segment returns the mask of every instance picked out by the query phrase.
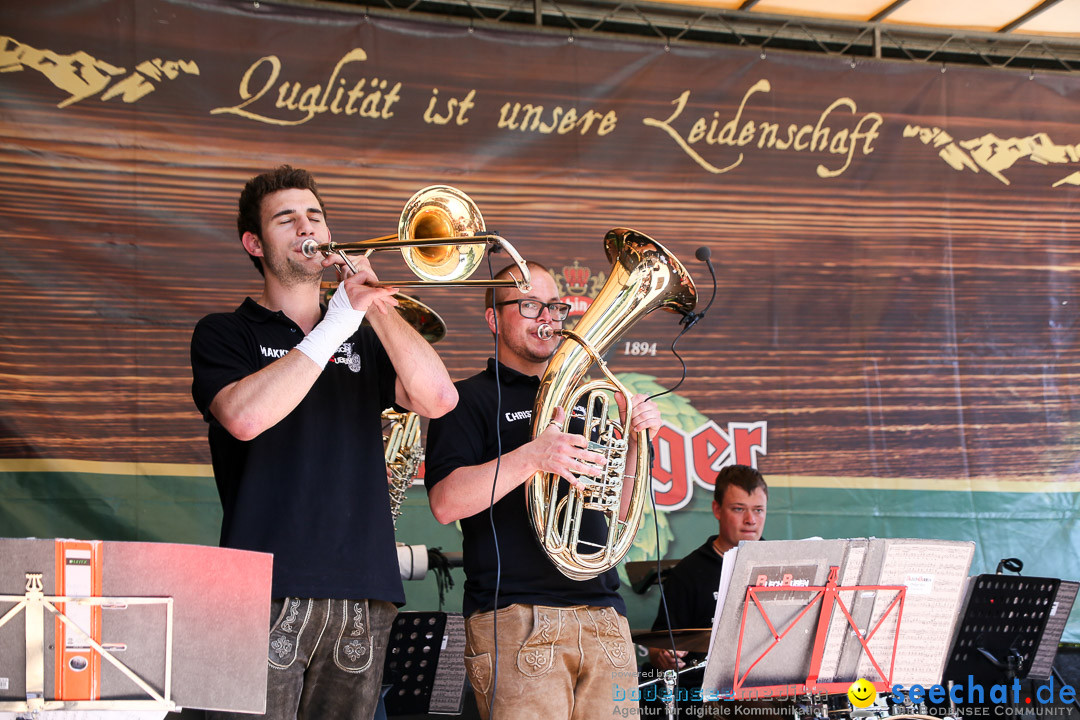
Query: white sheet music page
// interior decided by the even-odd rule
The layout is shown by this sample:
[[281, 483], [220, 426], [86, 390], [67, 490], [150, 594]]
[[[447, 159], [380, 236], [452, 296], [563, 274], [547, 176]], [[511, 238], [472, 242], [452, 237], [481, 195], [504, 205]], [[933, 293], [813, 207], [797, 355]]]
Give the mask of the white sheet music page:
[[[709, 643], [709, 649], [713, 647], [719, 621], [731, 581], [738, 553], [737, 545], [723, 554], [723, 562], [717, 594], [717, 601], [714, 611]], [[710, 659], [706, 656], [706, 663]]]
[[[907, 589], [892, 683], [908, 686], [915, 684], [926, 686], [940, 683], [954, 628], [963, 598], [963, 591], [974, 552], [974, 542], [905, 539], [888, 540], [878, 585], [904, 585]], [[896, 632], [897, 612], [894, 608], [889, 617], [868, 644], [879, 665], [886, 674], [889, 670], [890, 652]], [[891, 593], [878, 593], [868, 629], [875, 626], [894, 597]], [[865, 655], [859, 662], [858, 676], [875, 682], [880, 678]]]
[[[830, 620], [818, 678], [818, 682], [838, 682], [846, 679], [838, 676], [839, 663], [845, 639], [851, 632], [847, 618], [839, 608], [834, 608]], [[845, 565], [838, 577], [838, 586], [857, 585], [867, 551], [866, 544], [858, 544], [853, 541], [845, 560]], [[854, 591], [838, 591], [837, 596], [851, 612], [853, 605]]]

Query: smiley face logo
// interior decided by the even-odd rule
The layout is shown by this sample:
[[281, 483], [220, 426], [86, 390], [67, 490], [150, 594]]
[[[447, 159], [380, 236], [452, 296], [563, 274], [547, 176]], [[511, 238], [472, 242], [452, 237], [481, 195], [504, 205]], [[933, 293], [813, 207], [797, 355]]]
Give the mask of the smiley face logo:
[[869, 706], [875, 701], [877, 694], [873, 684], [863, 678], [859, 678], [849, 686], [847, 693], [849, 700], [854, 707], [859, 708], [864, 708]]

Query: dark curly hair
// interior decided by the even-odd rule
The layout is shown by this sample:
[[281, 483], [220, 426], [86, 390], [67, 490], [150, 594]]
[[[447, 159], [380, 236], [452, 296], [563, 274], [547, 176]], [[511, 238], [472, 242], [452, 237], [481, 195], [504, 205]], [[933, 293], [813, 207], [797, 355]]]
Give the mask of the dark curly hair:
[[[245, 232], [250, 232], [261, 238], [261, 204], [264, 197], [283, 189], [307, 189], [313, 193], [325, 218], [327, 214], [314, 177], [308, 171], [295, 168], [286, 164], [251, 178], [246, 184], [239, 198], [239, 209], [237, 219], [237, 229], [241, 239]], [[261, 258], [248, 254], [260, 274], [264, 274]]]

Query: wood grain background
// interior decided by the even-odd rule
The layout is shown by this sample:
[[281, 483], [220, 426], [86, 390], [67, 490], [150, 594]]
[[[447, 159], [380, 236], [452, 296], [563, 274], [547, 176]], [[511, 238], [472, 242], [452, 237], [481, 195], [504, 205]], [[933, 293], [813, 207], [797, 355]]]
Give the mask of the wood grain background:
[[[392, 233], [405, 200], [420, 187], [441, 181], [461, 188], [477, 202], [488, 222], [524, 254], [558, 269], [576, 260], [596, 273], [608, 271], [601, 240], [611, 226], [630, 226], [663, 242], [690, 267], [705, 302], [712, 292], [708, 272], [692, 258], [697, 247], [710, 246], [718, 275], [717, 297], [706, 320], [679, 342], [690, 373], [678, 392], [716, 423], [768, 421], [771, 474], [1077, 482], [1077, 187], [1055, 183], [1076, 170], [1078, 78], [870, 62], [713, 48], [663, 48], [656, 44], [479, 29], [251, 3], [113, 2], [6, 8], [0, 79], [0, 213], [5, 225], [0, 280], [0, 457], [184, 463], [208, 462], [205, 428], [190, 399], [189, 338], [199, 316], [235, 306], [260, 284], [235, 235], [235, 201], [246, 178], [283, 161], [308, 168], [319, 178], [336, 241]], [[820, 178], [815, 168], [842, 166], [839, 154], [696, 143], [694, 149], [716, 166], [741, 165], [723, 174], [709, 173], [643, 118], [667, 119], [680, 92], [692, 93], [679, 125], [685, 134], [696, 117], [730, 121], [749, 87], [763, 78], [772, 88], [748, 99], [741, 120], [812, 126], [836, 98], [849, 97], [858, 112], [835, 110], [826, 124], [850, 130], [866, 112], [882, 116], [871, 152], [857, 151], [838, 177]], [[243, 73], [265, 55], [281, 60], [280, 83], [326, 84], [337, 61], [359, 46], [369, 59], [343, 68], [349, 84], [374, 77], [402, 85], [390, 119], [320, 113], [302, 125], [278, 126], [212, 110], [239, 104]], [[434, 289], [416, 294], [445, 317], [450, 333], [437, 347], [456, 379], [474, 373], [491, 351], [477, 292]], [[134, 101], [97, 94], [58, 108], [71, 94], [57, 83], [91, 76], [86, 56], [122, 69], [109, 88], [152, 59], [194, 61], [199, 72], [152, 81], [154, 90]], [[612, 133], [543, 134], [498, 128], [499, 110], [507, 101], [618, 113]], [[666, 387], [679, 380], [680, 364], [663, 350], [678, 330], [674, 316], [658, 312], [637, 325], [625, 340], [657, 342], [656, 357], [613, 356], [614, 369], [652, 374]], [[903, 134], [907, 125], [943, 128], [958, 142], [1017, 158], [1003, 170], [1008, 185], [985, 171], [950, 168], [935, 147]], [[477, 91], [466, 123], [439, 126], [422, 121], [433, 87], [442, 101]], [[1044, 133], [1062, 160], [1033, 159], [1025, 138]], [[383, 277], [405, 277], [401, 261], [383, 256], [376, 265]], [[294, 121], [304, 116], [263, 102], [259, 112]], [[1007, 141], [990, 146], [977, 140], [991, 133]]]

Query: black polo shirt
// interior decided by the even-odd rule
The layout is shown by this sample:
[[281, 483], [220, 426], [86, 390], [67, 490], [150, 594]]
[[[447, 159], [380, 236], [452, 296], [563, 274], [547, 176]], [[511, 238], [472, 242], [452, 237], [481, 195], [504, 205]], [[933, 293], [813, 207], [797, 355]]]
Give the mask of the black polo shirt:
[[[711, 628], [723, 562], [722, 556], [716, 553], [713, 547], [714, 535], [664, 574], [663, 579], [665, 597], [672, 629]], [[652, 630], [668, 629], [664, 608], [660, 606]]]
[[[670, 617], [672, 629], [711, 628], [723, 562], [722, 556], [717, 554], [713, 548], [714, 535], [663, 575], [664, 595], [668, 611], [665, 615], [663, 604], [659, 607], [656, 618], [652, 626], [652, 630], [666, 630], [669, 626], [666, 618]], [[678, 684], [689, 692], [701, 689], [704, 678], [704, 668], [681, 671]], [[702, 702], [678, 701], [677, 706], [679, 717], [689, 716], [683, 711], [689, 707], [700, 707]], [[684, 659], [687, 663], [703, 660], [707, 653], [687, 653]], [[660, 703], [650, 694], [642, 704], [650, 707], [660, 707]], [[643, 667], [645, 677], [653, 678], [653, 665], [646, 663]], [[662, 641], [659, 649], [667, 649]]]
[[191, 341], [192, 395], [209, 426], [208, 434], [214, 471], [223, 509], [221, 546], [274, 553], [272, 596], [381, 599], [403, 605], [404, 596], [395, 549], [382, 444], [381, 411], [393, 403], [396, 374], [374, 331], [365, 324], [338, 349], [306, 396], [289, 415], [251, 441], [241, 442], [228, 433], [209, 412], [210, 401], [226, 386], [253, 373], [282, 357], [305, 336], [301, 329], [283, 313], [270, 311], [249, 298], [233, 312], [208, 315], [197, 324]]
[[[480, 465], [497, 457], [499, 436], [504, 454], [531, 440], [532, 411], [541, 380], [537, 376], [528, 376], [500, 364], [501, 408], [498, 401], [494, 359], [490, 359], [485, 371], [457, 383], [459, 402], [453, 411], [429, 423], [426, 457], [425, 484], [429, 490], [458, 467]], [[627, 611], [618, 590], [619, 582], [615, 568], [585, 582], [571, 580], [558, 571], [541, 548], [526, 513], [526, 495], [524, 482], [499, 500], [493, 508], [501, 567], [498, 607], [517, 603], [556, 606], [588, 605], [613, 608], [623, 616]], [[465, 574], [463, 610], [465, 615], [495, 609], [495, 588], [498, 565], [495, 541], [487, 509], [461, 521]], [[581, 537], [595, 541], [605, 538], [607, 525], [598, 512], [587, 511]]]

